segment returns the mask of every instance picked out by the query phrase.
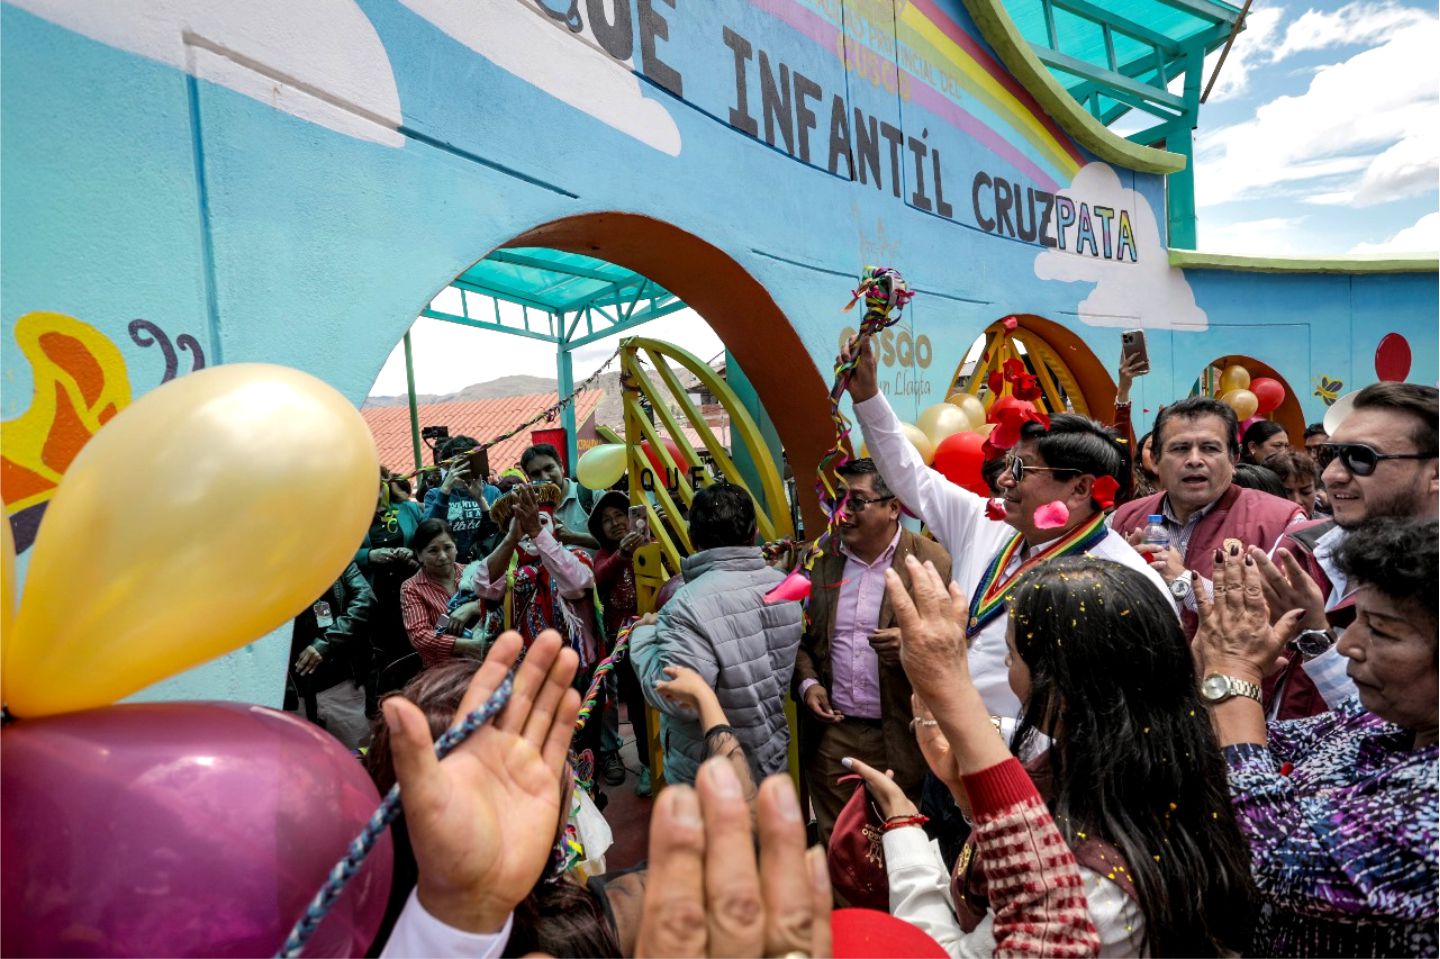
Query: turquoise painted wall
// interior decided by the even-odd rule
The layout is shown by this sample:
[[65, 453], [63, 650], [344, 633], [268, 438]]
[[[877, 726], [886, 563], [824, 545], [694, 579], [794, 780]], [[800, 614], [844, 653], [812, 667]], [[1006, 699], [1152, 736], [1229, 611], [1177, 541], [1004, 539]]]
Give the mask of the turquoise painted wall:
[[[18, 0], [0, 11], [4, 250], [0, 250], [0, 340], [7, 458], [54, 480], [61, 472], [17, 440], [56, 427], [27, 417], [58, 374], [20, 346], [22, 318], [41, 311], [68, 315], [118, 347], [124, 362], [106, 367], [134, 396], [203, 363], [266, 360], [308, 369], [360, 403], [391, 348], [434, 294], [474, 261], [528, 229], [561, 217], [613, 209], [659, 218], [723, 250], [769, 290], [819, 370], [828, 370], [843, 322], [836, 309], [864, 263], [897, 265], [921, 293], [906, 313], [907, 330], [929, 346], [914, 363], [881, 368], [888, 391], [905, 416], [943, 399], [951, 376], [978, 331], [1007, 313], [1034, 313], [1067, 325], [1110, 367], [1123, 328], [1146, 327], [1156, 368], [1137, 397], [1149, 407], [1186, 391], [1206, 360], [1236, 351], [1276, 367], [1317, 420], [1325, 408], [1312, 389], [1321, 373], [1353, 389], [1372, 380], [1375, 343], [1392, 331], [1409, 339], [1416, 381], [1436, 381], [1436, 274], [1304, 276], [1170, 269], [1163, 241], [1163, 180], [1098, 162], [1043, 113], [996, 59], [957, 0], [489, 0], [481, 5], [424, 0], [327, 0], [311, 3], [154, 0], [127, 5]], [[285, 640], [275, 636], [168, 683], [154, 695], [279, 701]], [[42, 512], [44, 495], [6, 481], [6, 501], [19, 528]]]

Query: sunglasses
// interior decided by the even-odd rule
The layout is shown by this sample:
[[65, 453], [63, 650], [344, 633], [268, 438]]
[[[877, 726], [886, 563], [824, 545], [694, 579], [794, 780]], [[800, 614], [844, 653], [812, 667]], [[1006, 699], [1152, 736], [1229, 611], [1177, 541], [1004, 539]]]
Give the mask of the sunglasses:
[[1379, 453], [1368, 445], [1360, 444], [1342, 444], [1326, 443], [1312, 447], [1317, 464], [1321, 471], [1338, 458], [1345, 469], [1355, 476], [1368, 476], [1373, 474], [1379, 462], [1383, 460], [1426, 460], [1435, 458], [1433, 454], [1413, 453]]
[[1032, 471], [1041, 471], [1057, 473], [1067, 473], [1080, 474], [1079, 470], [1072, 468], [1054, 468], [1031, 465], [1027, 466], [1018, 456], [1013, 455], [1007, 458], [1005, 468], [1002, 472], [1008, 471], [1017, 485], [1022, 482], [1026, 473]]

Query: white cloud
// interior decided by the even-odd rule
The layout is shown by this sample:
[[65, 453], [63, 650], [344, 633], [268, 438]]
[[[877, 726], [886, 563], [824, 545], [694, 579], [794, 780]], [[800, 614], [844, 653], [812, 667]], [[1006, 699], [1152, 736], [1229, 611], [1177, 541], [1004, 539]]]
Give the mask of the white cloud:
[[101, 3], [75, 3], [64, 0], [14, 0], [16, 5], [37, 16], [98, 41], [158, 61], [230, 89], [302, 119], [346, 135], [397, 148], [404, 144], [400, 99], [386, 51], [373, 25], [353, 0], [314, 0], [300, 5], [289, 0], [255, 0], [239, 4], [225, 0], [107, 0]]
[[[1424, 14], [1391, 32], [1383, 43], [1336, 64], [1320, 68], [1302, 95], [1279, 97], [1257, 108], [1255, 119], [1217, 130], [1197, 132], [1196, 183], [1198, 205], [1202, 208], [1257, 195], [1273, 198], [1279, 189], [1300, 193], [1327, 192], [1329, 202], [1350, 202], [1338, 195], [1348, 191], [1358, 203], [1380, 202], [1435, 188], [1432, 176], [1427, 186], [1415, 168], [1432, 130], [1440, 129], [1440, 102], [1435, 95], [1440, 82], [1440, 20]], [[1412, 136], [1423, 139], [1386, 156], [1391, 147]]]
[[1424, 253], [1435, 254], [1440, 253], [1440, 212], [1429, 212], [1421, 217], [1416, 223], [1399, 231], [1387, 240], [1379, 243], [1371, 243], [1363, 242], [1354, 246], [1350, 252], [1360, 254], [1389, 253]]
[[[1206, 313], [1197, 306], [1192, 290], [1182, 270], [1172, 268], [1160, 239], [1155, 215], [1144, 195], [1124, 187], [1111, 166], [1092, 161], [1078, 171], [1069, 188], [1059, 192], [1079, 205], [1082, 201], [1094, 208], [1108, 206], [1115, 211], [1128, 210], [1138, 256], [1137, 260], [1107, 259], [1079, 252], [1071, 228], [1064, 231], [1071, 241], [1067, 250], [1049, 249], [1036, 256], [1034, 274], [1041, 279], [1095, 284], [1078, 306], [1079, 318], [1087, 324], [1104, 327], [1203, 330], [1209, 325]], [[1058, 235], [1051, 212], [1050, 235]]]
[[[1247, 15], [1245, 28], [1236, 38], [1206, 103], [1215, 103], [1237, 96], [1247, 90], [1253, 71], [1267, 59], [1272, 48], [1272, 39], [1276, 34], [1284, 11], [1277, 7], [1265, 7], [1253, 10]], [[1221, 52], [1217, 50], [1206, 57], [1204, 75], [1207, 79], [1213, 75]], [[1172, 92], [1178, 93], [1183, 81], [1183, 74], [1172, 83]]]
[[1301, 52], [1348, 45], [1367, 45], [1390, 36], [1395, 31], [1422, 23], [1434, 18], [1418, 8], [1404, 7], [1387, 0], [1378, 3], [1356, 0], [1335, 10], [1328, 11], [1308, 10], [1288, 25], [1282, 42], [1273, 49], [1270, 59], [1277, 62]]

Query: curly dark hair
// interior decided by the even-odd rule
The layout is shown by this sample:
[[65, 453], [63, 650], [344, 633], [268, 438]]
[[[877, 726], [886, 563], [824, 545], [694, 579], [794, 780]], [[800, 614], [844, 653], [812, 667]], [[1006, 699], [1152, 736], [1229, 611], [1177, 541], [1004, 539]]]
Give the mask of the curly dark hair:
[[1377, 517], [1367, 521], [1349, 533], [1335, 554], [1335, 563], [1350, 581], [1370, 586], [1397, 602], [1414, 604], [1429, 616], [1433, 625], [1440, 617], [1437, 607], [1437, 580], [1440, 576], [1440, 541], [1437, 537], [1437, 520], [1425, 521], [1413, 518]]

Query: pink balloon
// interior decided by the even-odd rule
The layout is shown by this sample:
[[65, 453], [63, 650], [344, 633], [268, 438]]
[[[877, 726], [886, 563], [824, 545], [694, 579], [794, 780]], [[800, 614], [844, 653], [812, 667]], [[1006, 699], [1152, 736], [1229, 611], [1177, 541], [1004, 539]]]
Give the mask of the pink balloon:
[[979, 495], [988, 497], [991, 493], [981, 474], [984, 457], [983, 450], [984, 438], [973, 432], [963, 432], [946, 437], [936, 447], [932, 466], [953, 483]]
[[1254, 377], [1251, 382], [1249, 389], [1255, 395], [1258, 402], [1257, 411], [1261, 416], [1267, 415], [1275, 410], [1285, 401], [1285, 386], [1278, 381], [1269, 377]]
[[[272, 956], [381, 799], [360, 763], [335, 739], [304, 720], [274, 710], [237, 703], [159, 703], [120, 706], [11, 723], [2, 730], [3, 764], [0, 769], [3, 926], [0, 949], [5, 955]], [[312, 938], [306, 956], [364, 955], [382, 920], [391, 881], [393, 852], [387, 832]]]

